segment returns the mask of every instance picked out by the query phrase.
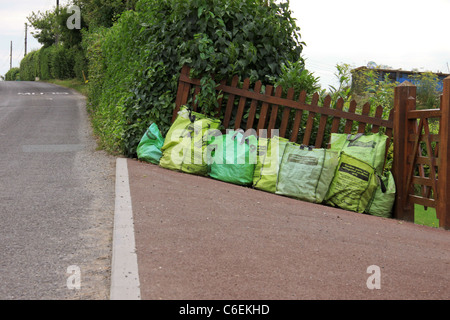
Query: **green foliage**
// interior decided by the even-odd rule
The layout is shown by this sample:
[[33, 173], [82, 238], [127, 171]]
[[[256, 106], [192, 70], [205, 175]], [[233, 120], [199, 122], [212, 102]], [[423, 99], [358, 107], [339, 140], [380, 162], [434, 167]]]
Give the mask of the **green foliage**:
[[365, 72], [366, 83], [365, 86], [365, 91], [362, 97], [362, 103], [366, 103], [368, 102], [371, 106], [371, 111], [374, 112], [374, 108], [381, 106], [383, 107], [383, 118], [387, 118], [390, 112], [393, 108], [394, 100], [394, 91], [398, 83], [394, 82], [389, 79], [389, 74], [385, 74], [384, 78], [381, 81], [379, 74], [375, 70], [371, 69], [367, 69]]
[[77, 47], [67, 48], [62, 45], [54, 45], [47, 47], [42, 47], [41, 49], [31, 52], [21, 60], [20, 67], [20, 75], [22, 80], [34, 81], [36, 77], [40, 78], [42, 80], [57, 79], [62, 80], [76, 77], [80, 80], [83, 80], [82, 70], [87, 70], [86, 62], [83, 51]]
[[[94, 117], [99, 117], [98, 128], [103, 128], [104, 137], [100, 137], [107, 149], [134, 156], [140, 139], [151, 121], [156, 122], [164, 135], [170, 126], [177, 91], [178, 77], [182, 66], [186, 64], [193, 68], [191, 75], [201, 77], [204, 92], [198, 97], [199, 106], [209, 114], [213, 115], [214, 106], [213, 89], [219, 80], [237, 75], [242, 79], [248, 77], [266, 82], [282, 73], [281, 66], [289, 61], [299, 61], [303, 43], [299, 41], [299, 29], [291, 15], [287, 3], [276, 4], [272, 1], [263, 7], [259, 1], [243, 0], [168, 0], [164, 1], [150, 0], [140, 0], [136, 5], [136, 11], [124, 13], [112, 27], [103, 33], [102, 41], [86, 41], [90, 75], [90, 87], [102, 96], [93, 98], [91, 107]], [[97, 79], [93, 81], [92, 69], [98, 71]], [[93, 54], [96, 50], [102, 53], [98, 57]], [[214, 81], [210, 76], [215, 74]]]
[[439, 77], [433, 73], [429, 72], [423, 72], [425, 73], [416, 74], [409, 77], [414, 85], [416, 85], [417, 109], [428, 109], [439, 108], [440, 104], [440, 93], [438, 90], [439, 81]]
[[121, 13], [128, 10], [134, 10], [137, 0], [73, 0], [74, 4], [80, 7], [80, 8], [83, 13], [83, 17], [86, 23], [90, 29], [94, 29], [100, 27], [104, 27], [108, 28], [112, 26], [117, 20]]
[[332, 105], [335, 105], [337, 101], [341, 98], [343, 99], [345, 107], [348, 107], [353, 97], [352, 83], [351, 66], [345, 63], [341, 63], [336, 65], [336, 71], [335, 76], [338, 82], [339, 86], [337, 87], [329, 85], [329, 92], [323, 92], [323, 96], [328, 93], [331, 97]]
[[20, 69], [16, 67], [12, 68], [5, 74], [4, 79], [6, 81], [14, 81], [19, 80], [20, 76]]
[[36, 77], [38, 77], [40, 73], [39, 68], [40, 61], [39, 60], [39, 51], [36, 50], [29, 53], [21, 60], [20, 65], [20, 76], [21, 80], [28, 81], [34, 81]]
[[37, 31], [30, 32], [44, 47], [48, 47], [54, 44], [56, 40], [56, 35], [59, 29], [56, 20], [56, 11], [50, 11], [42, 12], [38, 11], [37, 13], [33, 12], [29, 17], [27, 17], [29, 24]]
[[300, 94], [304, 90], [309, 98], [313, 93], [320, 91], [321, 88], [319, 82], [319, 78], [314, 76], [314, 74], [309, 71], [305, 68], [305, 63], [303, 59], [295, 62], [288, 61], [281, 66], [281, 74], [277, 77], [272, 77], [272, 81], [276, 86], [280, 86], [285, 89], [292, 88], [294, 89], [294, 99], [296, 99]]

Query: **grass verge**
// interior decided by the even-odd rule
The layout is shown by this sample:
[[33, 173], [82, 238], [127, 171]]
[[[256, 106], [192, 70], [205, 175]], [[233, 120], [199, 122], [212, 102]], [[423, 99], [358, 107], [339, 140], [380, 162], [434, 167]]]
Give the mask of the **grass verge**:
[[427, 208], [427, 211], [423, 206], [415, 204], [414, 210], [415, 216], [414, 223], [417, 224], [422, 225], [439, 228], [439, 221], [436, 217], [436, 210], [433, 208]]
[[81, 81], [77, 79], [69, 79], [63, 80], [54, 79], [50, 80], [46, 80], [42, 82], [46, 82], [62, 86], [64, 87], [73, 89], [85, 96], [87, 96], [88, 92], [88, 85], [82, 81]]

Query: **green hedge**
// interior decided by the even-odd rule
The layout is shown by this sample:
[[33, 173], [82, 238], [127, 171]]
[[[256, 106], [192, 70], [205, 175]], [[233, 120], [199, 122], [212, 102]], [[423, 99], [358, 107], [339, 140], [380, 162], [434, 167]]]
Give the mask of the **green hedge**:
[[55, 45], [48, 47], [42, 47], [41, 49], [33, 51], [26, 55], [22, 60], [20, 64], [20, 76], [21, 80], [30, 81], [34, 81], [37, 76], [42, 80], [56, 79], [65, 80], [63, 79], [77, 78], [83, 81], [83, 76], [82, 71], [87, 72], [87, 64], [83, 49], [77, 46], [68, 48], [62, 45]]
[[[244, 0], [140, 0], [136, 6], [136, 11], [125, 12], [110, 29], [91, 31], [84, 38], [89, 63], [90, 79], [90, 103], [96, 130], [105, 149], [134, 157], [140, 139], [152, 120], [156, 122], [164, 135], [169, 128], [174, 107], [179, 73], [184, 64], [191, 66], [195, 75], [216, 75], [216, 81], [235, 75], [266, 81], [280, 76], [282, 65], [289, 61], [294, 62], [299, 61], [303, 45], [300, 41], [299, 30], [291, 14], [287, 3], [262, 5], [266, 1]], [[214, 97], [201, 95], [198, 102], [204, 111], [213, 113], [214, 108]], [[204, 80], [204, 92], [211, 92], [216, 83]]]
[[13, 81], [20, 80], [20, 69], [16, 67], [15, 67], [13, 68], [12, 68], [5, 74], [4, 79], [6, 81]]

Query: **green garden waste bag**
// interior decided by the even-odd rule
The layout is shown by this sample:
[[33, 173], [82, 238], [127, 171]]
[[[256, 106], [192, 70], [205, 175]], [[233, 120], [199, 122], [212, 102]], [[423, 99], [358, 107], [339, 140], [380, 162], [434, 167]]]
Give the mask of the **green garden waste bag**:
[[375, 192], [373, 197], [366, 210], [366, 213], [376, 216], [388, 218], [392, 217], [392, 211], [395, 201], [396, 191], [396, 187], [395, 183], [394, 178], [390, 171], [380, 178], [381, 180]]
[[368, 205], [371, 200], [378, 185], [375, 169], [369, 164], [359, 159], [342, 152], [340, 155], [339, 163], [325, 199], [326, 204], [339, 207], [343, 209], [361, 213], [365, 211]]
[[228, 130], [226, 134], [215, 138], [214, 143], [210, 144], [212, 148], [211, 155], [209, 176], [219, 180], [240, 185], [248, 185], [252, 184], [254, 171], [257, 159], [257, 147], [258, 141], [255, 135], [244, 136], [243, 131]]
[[369, 164], [376, 169], [377, 173], [382, 174], [385, 161], [386, 151], [386, 143], [388, 138], [386, 134], [380, 133], [365, 135], [361, 133], [353, 135], [351, 134], [344, 134], [332, 133], [330, 140], [330, 150], [342, 151], [349, 155], [353, 156]]
[[155, 164], [159, 164], [160, 158], [162, 157], [162, 153], [161, 149], [164, 143], [164, 138], [161, 133], [156, 123], [151, 123], [151, 124], [142, 137], [139, 144], [137, 148], [137, 155], [138, 159], [144, 161], [149, 162]]
[[306, 146], [289, 143], [285, 148], [278, 174], [278, 179], [275, 193], [314, 203], [322, 203], [332, 180], [339, 160], [339, 156], [338, 152], [320, 148], [316, 149]]
[[276, 186], [279, 168], [284, 151], [284, 149], [290, 140], [277, 136], [270, 138], [265, 138], [259, 137], [258, 142], [257, 161], [254, 172], [253, 181], [253, 187], [257, 189], [273, 193], [276, 193]]
[[163, 154], [160, 160], [160, 166], [168, 169], [182, 171], [188, 173], [200, 175], [208, 175], [207, 152], [207, 145], [211, 137], [219, 131], [220, 120], [208, 118], [204, 115], [192, 111], [186, 107], [182, 107], [166, 135], [164, 144], [161, 150]]

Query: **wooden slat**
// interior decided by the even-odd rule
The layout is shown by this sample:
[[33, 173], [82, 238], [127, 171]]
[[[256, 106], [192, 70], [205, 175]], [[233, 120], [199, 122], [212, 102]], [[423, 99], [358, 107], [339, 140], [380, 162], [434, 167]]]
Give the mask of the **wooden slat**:
[[[249, 115], [247, 121], [247, 130], [253, 128], [254, 120], [255, 118], [258, 101], [257, 99], [253, 99], [250, 106]], [[255, 92], [260, 93], [262, 85], [262, 82], [258, 80], [255, 84], [254, 89]]]
[[442, 114], [441, 110], [439, 109], [422, 109], [420, 110], [414, 110], [408, 111], [407, 118], [408, 116], [408, 119], [430, 118], [440, 118]]
[[[386, 131], [385, 133], [389, 138], [389, 144], [393, 134], [393, 127], [389, 126], [388, 127], [384, 126], [386, 127]], [[392, 109], [389, 114], [388, 122], [393, 123], [394, 119], [394, 110]]]
[[[236, 116], [235, 125], [235, 130], [239, 129], [241, 127], [241, 123], [244, 111], [245, 103], [246, 103], [246, 99], [245, 97], [241, 97], [239, 101], [238, 108]], [[247, 91], [250, 85], [250, 79], [248, 78], [246, 78], [243, 83], [243, 88], [241, 88]]]
[[[296, 142], [297, 140], [299, 130], [301, 123], [301, 122], [303, 115], [303, 111], [299, 109], [300, 110], [296, 110], [294, 120], [291, 136], [290, 141], [292, 142]], [[298, 101], [300, 105], [304, 105], [306, 98], [306, 91], [303, 90], [300, 94], [299, 97]]]
[[[411, 163], [408, 171], [407, 172], [407, 177], [406, 190], [410, 190], [409, 189], [411, 185], [411, 182], [416, 164], [416, 160], [415, 160], [417, 156], [419, 148], [419, 139], [417, 139], [414, 144], [413, 150], [412, 153], [414, 155], [414, 159], [412, 163]], [[419, 134], [422, 130], [423, 126], [423, 119], [420, 119], [419, 125], [418, 126], [417, 131]]]
[[197, 111], [198, 107], [197, 100], [196, 102], [197, 98], [197, 97], [200, 92], [200, 86], [195, 86], [193, 97], [193, 98], [192, 102], [193, 100], [192, 106], [193, 104], [193, 111]]
[[[226, 107], [225, 114], [223, 122], [224, 127], [227, 128], [228, 128], [234, 106], [235, 94], [230, 94], [228, 98], [227, 106]], [[237, 75], [235, 76], [234, 76], [231, 83], [231, 87], [235, 87], [238, 85], [239, 79]]]
[[[430, 157], [418, 156], [416, 157], [415, 158], [416, 164], [426, 165], [431, 166], [432, 164]], [[432, 157], [436, 167], [439, 167], [439, 158], [435, 157]], [[414, 159], [414, 155], [408, 155], [408, 163], [411, 163]]]
[[[262, 105], [260, 114], [259, 119], [257, 130], [259, 132], [264, 129], [265, 129], [266, 120], [267, 116], [269, 103], [268, 102], [264, 102]], [[270, 96], [271, 95], [273, 90], [273, 86], [269, 85], [267, 85], [265, 89], [265, 94], [266, 96]]]
[[184, 94], [185, 90], [189, 90], [190, 86], [181, 79], [185, 77], [185, 76], [189, 77], [190, 69], [188, 66], [183, 66], [181, 70], [179, 83], [178, 86], [176, 100], [176, 105], [174, 111], [173, 109], [172, 122], [176, 119], [176, 118], [181, 106], [187, 103], [187, 96]]
[[[331, 129], [331, 133], [338, 133], [340, 122], [341, 118], [337, 116], [336, 115], [333, 119]], [[340, 97], [337, 101], [336, 106], [336, 110], [340, 110], [339, 111], [343, 110], [344, 102], [345, 101], [341, 98]]]
[[409, 194], [407, 199], [411, 201], [411, 203], [416, 204], [422, 205], [425, 207], [429, 207], [436, 208], [437, 203], [436, 202], [435, 200], [418, 196]]
[[[268, 125], [268, 133], [269, 137], [272, 137], [272, 130], [275, 129], [277, 117], [278, 117], [278, 105], [272, 105], [271, 109], [271, 113]], [[275, 96], [277, 97], [281, 97], [283, 90], [284, 89], [280, 86], [278, 86], [275, 90]]]
[[[440, 139], [439, 135], [435, 134], [422, 134], [421, 136], [420, 134], [419, 141], [422, 142], [426, 142], [429, 138], [431, 142], [438, 142]], [[415, 133], [412, 133], [408, 135], [408, 141], [411, 142], [415, 142], [417, 139], [419, 135]]]
[[[348, 134], [352, 133], [353, 119], [352, 119], [349, 117], [344, 117], [346, 120], [347, 118], [344, 130], [344, 133]], [[357, 105], [355, 100], [352, 100], [350, 104], [349, 110], [348, 113], [350, 114], [354, 114], [356, 110]]]
[[433, 156], [433, 151], [431, 143], [428, 119], [424, 119], [424, 128], [425, 134], [429, 137], [426, 141], [427, 151], [427, 155], [429, 155], [430, 163], [431, 161], [430, 172], [430, 179], [434, 182], [432, 186], [433, 190], [436, 194], [437, 190], [436, 169], [436, 163]]
[[[366, 123], [361, 121], [360, 121], [358, 125], [358, 133], [365, 133], [366, 125]], [[362, 110], [362, 115], [369, 115], [370, 111], [370, 105], [369, 103], [365, 103]]]
[[[328, 117], [326, 114], [322, 114], [320, 118], [317, 135], [316, 137], [315, 146], [317, 148], [321, 148], [323, 141], [324, 136]], [[327, 95], [324, 100], [324, 103], [323, 108], [330, 108], [331, 100], [331, 96]]]
[[[279, 131], [280, 137], [285, 137], [289, 120], [290, 112], [291, 114], [291, 109], [288, 107], [284, 107], [282, 115], [282, 119], [280, 127], [280, 133]], [[291, 100], [293, 99], [294, 95], [294, 90], [295, 89], [291, 88], [287, 90], [287, 95], [286, 99]]]
[[[382, 117], [383, 111], [383, 107], [379, 105], [376, 109], [375, 116], [375, 118], [381, 119]], [[380, 126], [376, 125], [372, 125], [371, 133], [378, 133], [379, 131]]]
[[[314, 125], [314, 121], [316, 114], [316, 112], [309, 112], [308, 118], [303, 139], [303, 144], [305, 145], [309, 145], [313, 127]], [[311, 105], [312, 105], [316, 106], [318, 102], [319, 98], [319, 96], [316, 92], [313, 96]]]
[[436, 180], [430, 178], [417, 176], [413, 176], [411, 180], [413, 184], [417, 184], [417, 185], [433, 187], [435, 183]]

